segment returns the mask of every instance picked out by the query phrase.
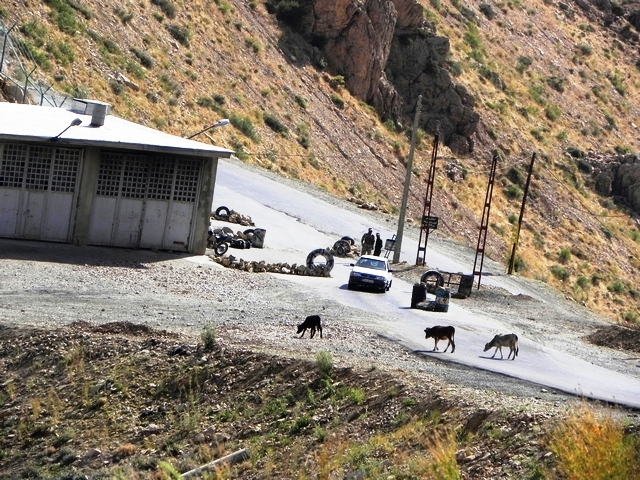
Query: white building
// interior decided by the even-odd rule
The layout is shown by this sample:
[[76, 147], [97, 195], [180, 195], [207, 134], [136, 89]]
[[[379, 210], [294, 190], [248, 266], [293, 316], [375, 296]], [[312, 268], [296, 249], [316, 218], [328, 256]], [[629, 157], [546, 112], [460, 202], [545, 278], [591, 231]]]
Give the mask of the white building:
[[99, 102], [75, 99], [71, 109], [38, 106], [0, 102], [0, 237], [71, 243], [79, 245], [96, 245], [181, 251], [200, 254], [205, 252], [218, 159], [230, 157], [233, 151], [171, 135], [109, 115], [109, 105]]

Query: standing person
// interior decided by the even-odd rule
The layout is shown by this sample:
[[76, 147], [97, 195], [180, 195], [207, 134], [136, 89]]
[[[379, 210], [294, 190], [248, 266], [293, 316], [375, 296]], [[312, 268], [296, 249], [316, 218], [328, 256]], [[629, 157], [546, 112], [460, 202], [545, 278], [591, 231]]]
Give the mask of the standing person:
[[375, 242], [375, 238], [372, 231], [372, 228], [369, 228], [367, 233], [363, 235], [361, 240], [362, 248], [362, 255], [367, 255], [371, 254]]
[[382, 248], [382, 240], [380, 236], [380, 233], [376, 233], [375, 246], [373, 255], [376, 256], [380, 256]]

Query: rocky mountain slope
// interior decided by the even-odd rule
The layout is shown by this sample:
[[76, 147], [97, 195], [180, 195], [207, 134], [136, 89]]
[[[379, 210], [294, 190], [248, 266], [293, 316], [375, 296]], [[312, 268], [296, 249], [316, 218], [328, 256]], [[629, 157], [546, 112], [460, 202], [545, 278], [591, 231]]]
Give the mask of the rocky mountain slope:
[[15, 0], [0, 7], [0, 18], [18, 48], [32, 59], [6, 54], [2, 72], [19, 83], [33, 70], [43, 92], [49, 87], [69, 95], [94, 98], [112, 103], [114, 114], [181, 136], [191, 135], [221, 118], [230, 118], [232, 126], [209, 131], [196, 138], [234, 149], [239, 159], [288, 176], [313, 182], [334, 193], [376, 206], [395, 216], [398, 211], [410, 148], [411, 127], [417, 95], [423, 95], [408, 214], [414, 220], [421, 218], [435, 132], [441, 132], [431, 213], [441, 218], [438, 232], [476, 246], [493, 153], [500, 153], [487, 238], [487, 254], [506, 263], [532, 153], [537, 154], [516, 260], [517, 273], [544, 280], [576, 300], [617, 320], [638, 321], [638, 242], [636, 177], [633, 152], [638, 151], [638, 2], [532, 0], [495, 2], [423, 1], [243, 1], [239, 0], [187, 1], [155, 0], [123, 3], [68, 0]]

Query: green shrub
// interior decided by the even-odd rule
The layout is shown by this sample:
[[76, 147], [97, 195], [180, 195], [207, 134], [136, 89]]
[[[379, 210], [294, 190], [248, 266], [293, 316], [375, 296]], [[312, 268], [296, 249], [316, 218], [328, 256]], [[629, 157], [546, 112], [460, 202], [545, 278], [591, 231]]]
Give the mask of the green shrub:
[[81, 13], [85, 18], [85, 19], [89, 20], [93, 18], [93, 15], [91, 11], [86, 6], [81, 3], [74, 0], [65, 0], [68, 5], [75, 10]]
[[120, 51], [117, 45], [113, 40], [105, 38], [102, 38], [102, 44], [106, 50], [108, 52], [112, 54], [116, 54]]
[[303, 97], [299, 95], [296, 95], [295, 97], [295, 101], [301, 108], [306, 109], [308, 104], [307, 100]]
[[16, 43], [17, 47], [22, 50], [28, 52], [28, 53], [39, 67], [46, 71], [51, 71], [52, 66], [47, 54], [42, 51], [35, 46], [31, 41], [27, 40], [22, 41], [18, 40]]
[[522, 185], [524, 183], [525, 175], [521, 168], [515, 167], [517, 166], [512, 166], [509, 170], [506, 175], [509, 180], [513, 183], [518, 185]]
[[316, 353], [316, 363], [321, 373], [328, 376], [332, 369], [334, 364], [333, 357], [329, 352], [324, 351], [320, 351]]
[[337, 95], [333, 94], [330, 96], [332, 102], [338, 107], [342, 109], [345, 107], [345, 103], [343, 99]]
[[231, 144], [234, 149], [236, 157], [240, 160], [243, 161], [248, 160], [249, 156], [244, 149], [244, 145], [238, 140], [236, 139], [232, 139]]
[[516, 70], [521, 73], [523, 73], [528, 67], [532, 65], [533, 61], [531, 57], [525, 56], [519, 56], [517, 60]]
[[116, 81], [110, 81], [109, 85], [112, 91], [115, 95], [120, 95], [124, 90], [124, 88], [121, 84]]
[[625, 285], [618, 279], [614, 280], [611, 284], [607, 285], [607, 290], [613, 293], [620, 294], [624, 292], [625, 290]]
[[487, 3], [483, 3], [479, 6], [479, 10], [484, 14], [487, 19], [492, 20], [496, 17], [496, 14], [491, 5]]
[[544, 140], [544, 136], [543, 132], [538, 129], [532, 129], [531, 131], [530, 129], [530, 134], [538, 141], [542, 142]]
[[41, 47], [45, 44], [46, 36], [47, 32], [45, 27], [41, 25], [38, 21], [32, 20], [19, 27], [19, 31], [33, 42], [33, 45], [37, 47]]
[[632, 153], [632, 148], [626, 145], [618, 145], [614, 147], [614, 149], [618, 154], [623, 155], [627, 155], [631, 153]]
[[51, 8], [50, 15], [51, 19], [58, 27], [60, 31], [69, 35], [73, 36], [78, 29], [78, 24], [73, 9], [67, 1], [63, 0], [44, 0]]
[[166, 26], [166, 27], [171, 36], [177, 41], [184, 46], [189, 47], [189, 41], [191, 37], [191, 32], [187, 27], [183, 27], [175, 24], [170, 24]]
[[176, 9], [175, 5], [168, 0], [151, 0], [151, 3], [159, 7], [164, 14], [171, 19], [175, 18], [176, 13]]
[[226, 102], [226, 97], [225, 99], [224, 95], [218, 94], [214, 94], [212, 97], [215, 103], [219, 105], [224, 105]]
[[568, 270], [565, 268], [559, 265], [553, 265], [550, 269], [552, 274], [559, 280], [564, 281], [569, 278], [570, 274]]
[[216, 3], [220, 12], [224, 14], [226, 14], [230, 12], [234, 12], [234, 9], [232, 5], [231, 5], [227, 2], [223, 0], [216, 0]]
[[248, 38], [246, 39], [245, 40], [245, 45], [253, 50], [254, 53], [259, 53], [262, 47], [258, 41], [252, 38]]
[[617, 72], [615, 74], [611, 74], [607, 77], [618, 93], [623, 97], [626, 93], [626, 86], [625, 88], [622, 82], [622, 79]]
[[565, 90], [564, 83], [565, 83], [565, 79], [561, 77], [551, 76], [546, 81], [547, 84], [552, 88], [562, 94]]
[[564, 264], [570, 261], [572, 256], [571, 252], [569, 248], [562, 248], [560, 252], [559, 257], [559, 261]]
[[522, 196], [522, 192], [521, 188], [517, 185], [516, 184], [512, 184], [505, 190], [505, 194], [508, 198], [513, 199], [521, 198]]
[[199, 106], [207, 108], [212, 108], [210, 107], [214, 106], [214, 101], [209, 97], [201, 97], [196, 100], [196, 104]]
[[236, 114], [232, 114], [229, 118], [230, 122], [233, 126], [255, 142], [259, 142], [259, 138], [252, 123], [250, 118], [240, 115]]
[[578, 46], [578, 50], [582, 55], [587, 56], [591, 55], [593, 53], [593, 49], [590, 45], [582, 44]]
[[132, 20], [134, 16], [133, 13], [127, 12], [127, 11], [120, 7], [115, 7], [114, 10], [116, 14], [120, 19], [122, 23], [126, 25], [127, 24]]
[[216, 345], [216, 331], [213, 325], [208, 324], [204, 326], [200, 336], [205, 350], [206, 351], [210, 351], [214, 349]]
[[584, 289], [588, 288], [588, 287], [590, 283], [590, 279], [583, 275], [581, 275], [577, 278], [576, 283], [577, 285], [584, 290]]
[[546, 107], [545, 111], [545, 115], [549, 120], [554, 121], [558, 120], [561, 116], [562, 112], [559, 106], [555, 104], [550, 104]]
[[546, 105], [546, 100], [544, 96], [544, 88], [539, 85], [531, 85], [528, 92], [531, 98], [538, 104], [542, 106]]
[[135, 56], [141, 65], [148, 69], [152, 69], [154, 65], [153, 59], [150, 55], [145, 52], [134, 47], [133, 46], [130, 50]]
[[273, 130], [273, 131], [282, 135], [288, 135], [288, 128], [274, 115], [269, 114], [265, 114], [263, 118], [266, 125]]

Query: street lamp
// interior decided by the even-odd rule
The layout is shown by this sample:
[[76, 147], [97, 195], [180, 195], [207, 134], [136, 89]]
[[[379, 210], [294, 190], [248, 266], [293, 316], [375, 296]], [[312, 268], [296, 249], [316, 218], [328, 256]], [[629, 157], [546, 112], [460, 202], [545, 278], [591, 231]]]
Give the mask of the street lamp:
[[228, 125], [230, 123], [229, 119], [221, 119], [214, 124], [208, 127], [207, 127], [200, 131], [186, 138], [190, 139], [202, 133], [206, 132], [206, 131], [214, 128]]
[[70, 125], [65, 128], [64, 130], [54, 137], [51, 138], [51, 140], [58, 140], [60, 136], [70, 128], [74, 126], [77, 126], [81, 124], [82, 122], [83, 121], [79, 118], [75, 118], [70, 124]]

